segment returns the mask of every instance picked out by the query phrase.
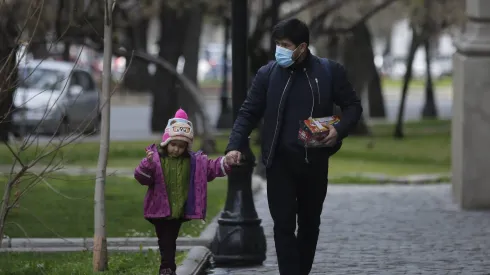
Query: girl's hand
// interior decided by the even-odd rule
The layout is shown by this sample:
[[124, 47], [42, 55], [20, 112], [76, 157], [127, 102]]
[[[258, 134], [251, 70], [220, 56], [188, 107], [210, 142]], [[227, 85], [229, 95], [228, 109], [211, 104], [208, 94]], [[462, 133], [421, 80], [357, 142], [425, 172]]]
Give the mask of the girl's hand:
[[153, 158], [153, 154], [154, 152], [150, 150], [146, 150], [146, 157], [149, 162], [152, 162]]

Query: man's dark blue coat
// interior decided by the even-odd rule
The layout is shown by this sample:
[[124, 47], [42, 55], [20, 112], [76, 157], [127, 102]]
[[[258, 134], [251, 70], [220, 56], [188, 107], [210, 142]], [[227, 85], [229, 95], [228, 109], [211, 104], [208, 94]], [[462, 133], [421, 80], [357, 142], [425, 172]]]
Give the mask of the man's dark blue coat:
[[[299, 121], [311, 117], [324, 117], [333, 115], [334, 109], [334, 104], [339, 106], [342, 111], [341, 120], [335, 127], [337, 131], [339, 143], [333, 148], [323, 150], [324, 154], [332, 154], [340, 149], [342, 139], [348, 135], [349, 130], [356, 126], [362, 114], [362, 108], [360, 100], [347, 78], [346, 72], [342, 65], [333, 61], [319, 58], [309, 53], [307, 57], [300, 63], [284, 69], [272, 62], [260, 68], [255, 77], [246, 99], [240, 109], [232, 130], [226, 152], [242, 149], [252, 131], [257, 125], [262, 117], [264, 120], [262, 138], [262, 160], [266, 167], [270, 167], [274, 157], [275, 152], [278, 147], [285, 147], [293, 151], [303, 149], [297, 140], [299, 125]], [[308, 149], [307, 155], [312, 151], [318, 151], [322, 149]]]

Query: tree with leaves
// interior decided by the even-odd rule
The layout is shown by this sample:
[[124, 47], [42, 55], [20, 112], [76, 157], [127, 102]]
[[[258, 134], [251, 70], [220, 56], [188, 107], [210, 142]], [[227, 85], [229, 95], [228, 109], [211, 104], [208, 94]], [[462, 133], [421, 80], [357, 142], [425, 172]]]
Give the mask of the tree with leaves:
[[431, 77], [430, 64], [431, 55], [430, 50], [430, 41], [450, 27], [460, 25], [464, 20], [465, 2], [457, 0], [449, 0], [433, 1], [429, 0], [411, 1], [406, 1], [408, 16], [412, 31], [412, 35], [406, 63], [406, 72], [403, 79], [402, 93], [394, 133], [395, 138], [404, 138], [403, 125], [403, 119], [405, 104], [410, 82], [412, 78], [412, 66], [416, 51], [423, 44], [426, 52], [426, 62], [427, 66], [426, 73], [426, 101], [423, 110], [429, 115], [435, 114], [436, 110], [435, 103], [433, 82]]

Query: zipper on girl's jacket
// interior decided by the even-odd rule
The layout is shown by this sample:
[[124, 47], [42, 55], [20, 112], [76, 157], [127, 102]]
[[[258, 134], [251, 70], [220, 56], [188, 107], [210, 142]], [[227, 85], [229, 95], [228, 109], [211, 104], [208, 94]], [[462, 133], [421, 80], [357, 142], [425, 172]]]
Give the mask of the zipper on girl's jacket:
[[281, 95], [281, 96], [278, 108], [277, 117], [276, 122], [275, 129], [271, 146], [267, 159], [266, 164], [266, 166], [268, 166], [270, 157], [271, 157], [272, 152], [274, 149], [274, 144], [278, 128], [279, 122], [279, 118], [280, 114], [281, 106], [282, 101], [287, 88], [293, 73], [291, 70], [290, 75], [285, 86]]

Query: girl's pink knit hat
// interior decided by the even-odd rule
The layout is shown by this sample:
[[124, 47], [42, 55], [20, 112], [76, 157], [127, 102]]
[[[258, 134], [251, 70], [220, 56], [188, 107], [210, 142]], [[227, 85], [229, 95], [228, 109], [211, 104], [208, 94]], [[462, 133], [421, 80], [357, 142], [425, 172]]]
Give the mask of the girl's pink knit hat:
[[188, 119], [188, 117], [186, 113], [183, 109], [179, 109], [176, 113], [174, 118], [169, 119], [167, 126], [164, 133], [162, 137], [161, 147], [166, 147], [171, 140], [181, 140], [187, 142], [189, 150], [192, 146], [193, 138], [194, 137], [193, 132], [193, 127], [192, 123]]

